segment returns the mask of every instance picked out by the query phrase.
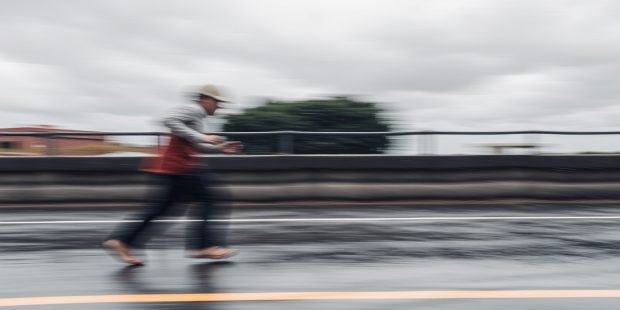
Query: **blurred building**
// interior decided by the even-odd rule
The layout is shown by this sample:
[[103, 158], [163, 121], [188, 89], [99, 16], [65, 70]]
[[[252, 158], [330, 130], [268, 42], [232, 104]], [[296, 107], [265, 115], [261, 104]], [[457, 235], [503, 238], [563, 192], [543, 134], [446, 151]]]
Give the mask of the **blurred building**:
[[[25, 150], [40, 149], [44, 150], [57, 149], [63, 149], [81, 147], [93, 147], [102, 146], [110, 144], [106, 139], [107, 138], [103, 135], [90, 135], [80, 136], [78, 135], [58, 136], [52, 139], [46, 137], [26, 136], [4, 136], [0, 135], [0, 149], [5, 150]], [[66, 129], [48, 125], [35, 125], [37, 126], [6, 128], [0, 128], [0, 133], [36, 133], [55, 132], [78, 133], [100, 133], [95, 131], [87, 131]]]

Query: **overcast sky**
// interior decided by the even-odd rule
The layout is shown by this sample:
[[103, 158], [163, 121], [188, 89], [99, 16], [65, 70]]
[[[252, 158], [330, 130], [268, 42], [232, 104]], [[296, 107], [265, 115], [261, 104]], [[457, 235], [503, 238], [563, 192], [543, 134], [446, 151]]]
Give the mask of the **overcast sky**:
[[0, 113], [0, 128], [36, 124], [51, 124], [68, 128], [113, 131], [137, 131], [160, 130], [151, 120], [173, 106], [183, 102], [182, 91], [204, 83], [224, 84], [233, 92], [237, 108], [257, 105], [263, 98], [286, 99], [304, 99], [347, 94], [382, 103], [398, 130], [508, 130], [531, 129], [580, 130], [620, 130], [620, 1], [546, 0], [420, 0], [308, 0], [225, 0], [167, 1], [147, 0], [61, 1], [3, 0], [0, 5]]

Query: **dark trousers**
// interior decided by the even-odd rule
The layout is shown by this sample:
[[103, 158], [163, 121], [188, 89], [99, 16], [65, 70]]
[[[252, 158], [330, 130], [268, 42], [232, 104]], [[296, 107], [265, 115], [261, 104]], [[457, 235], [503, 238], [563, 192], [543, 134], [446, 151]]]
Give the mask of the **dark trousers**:
[[108, 239], [120, 240], [132, 247], [141, 247], [148, 241], [150, 234], [146, 232], [152, 225], [152, 221], [162, 215], [169, 214], [172, 206], [178, 202], [195, 202], [188, 211], [191, 221], [187, 224], [186, 239], [186, 249], [200, 249], [212, 246], [226, 246], [225, 242], [226, 222], [206, 222], [211, 219], [225, 219], [228, 215], [227, 209], [220, 204], [222, 197], [221, 193], [217, 192], [214, 187], [216, 182], [214, 177], [209, 171], [197, 171], [193, 173], [180, 175], [155, 175], [163, 183], [156, 199], [149, 204], [143, 211], [131, 218], [139, 222], [132, 222], [121, 225], [112, 233]]

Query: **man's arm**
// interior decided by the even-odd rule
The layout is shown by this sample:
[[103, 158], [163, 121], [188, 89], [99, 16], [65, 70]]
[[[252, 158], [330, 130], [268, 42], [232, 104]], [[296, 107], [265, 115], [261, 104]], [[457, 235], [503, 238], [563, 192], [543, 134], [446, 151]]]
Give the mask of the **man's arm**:
[[221, 144], [217, 145], [204, 143], [197, 143], [196, 146], [197, 151], [201, 153], [212, 154], [224, 153], [223, 152], [223, 148]]
[[196, 111], [192, 108], [194, 107], [187, 106], [176, 108], [170, 115], [165, 117], [162, 121], [163, 124], [171, 130], [172, 134], [177, 136], [183, 139], [191, 142], [195, 144], [201, 143], [203, 139], [203, 134], [189, 127], [188, 124], [193, 122], [200, 121], [200, 117], [196, 115]]
[[202, 122], [201, 111], [195, 111], [201, 107], [185, 106], [175, 110], [168, 116], [163, 119], [162, 123], [171, 130], [172, 134], [191, 142], [196, 145], [207, 143], [214, 144], [222, 143], [223, 139], [219, 136], [215, 135], [206, 135], [188, 126], [188, 124], [195, 122]]
[[243, 148], [243, 145], [238, 141], [229, 141], [217, 145], [202, 143], [197, 144], [197, 150], [202, 153], [206, 153], [211, 154], [215, 153], [234, 154], [239, 154]]

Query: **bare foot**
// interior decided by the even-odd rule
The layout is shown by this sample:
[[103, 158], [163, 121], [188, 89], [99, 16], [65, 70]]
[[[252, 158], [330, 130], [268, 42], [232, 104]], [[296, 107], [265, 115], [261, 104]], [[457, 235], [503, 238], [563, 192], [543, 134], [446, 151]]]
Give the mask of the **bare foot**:
[[217, 246], [213, 246], [206, 248], [202, 249], [193, 251], [190, 253], [190, 257], [195, 258], [223, 259], [230, 257], [236, 254], [239, 251], [235, 249], [225, 248]]
[[102, 243], [103, 247], [116, 253], [122, 261], [132, 265], [140, 265], [144, 264], [144, 260], [134, 257], [130, 255], [129, 247], [123, 242], [119, 240], [107, 240]]

